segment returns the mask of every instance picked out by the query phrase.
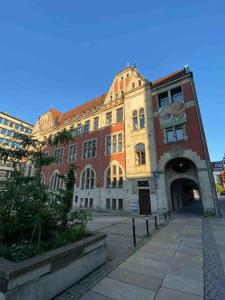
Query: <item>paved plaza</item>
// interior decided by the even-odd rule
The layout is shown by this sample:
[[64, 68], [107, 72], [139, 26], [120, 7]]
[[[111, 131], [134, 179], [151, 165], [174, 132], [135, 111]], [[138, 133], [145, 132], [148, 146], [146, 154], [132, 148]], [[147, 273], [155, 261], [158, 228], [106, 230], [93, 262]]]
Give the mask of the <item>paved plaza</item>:
[[[68, 299], [93, 300], [110, 300], [115, 299], [122, 300], [131, 299], [149, 300], [153, 299], [158, 300], [198, 300], [202, 299], [211, 300], [225, 300], [225, 217], [219, 219], [183, 214], [177, 214], [175, 218], [164, 226], [149, 240], [145, 238], [145, 217], [135, 217], [136, 223], [137, 241], [140, 247], [135, 251], [133, 247], [132, 232], [132, 218], [128, 216], [98, 215], [97, 213], [89, 224], [89, 229], [103, 231], [109, 234], [106, 241], [107, 247], [107, 263], [56, 298], [58, 300]], [[150, 225], [151, 233], [155, 232], [153, 218], [150, 218]], [[225, 208], [225, 200], [222, 200], [222, 208]]]

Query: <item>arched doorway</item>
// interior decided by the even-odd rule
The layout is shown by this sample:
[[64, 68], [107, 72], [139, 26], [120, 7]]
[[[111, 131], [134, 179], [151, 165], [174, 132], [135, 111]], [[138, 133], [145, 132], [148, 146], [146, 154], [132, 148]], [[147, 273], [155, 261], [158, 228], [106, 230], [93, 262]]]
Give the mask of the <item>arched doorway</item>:
[[170, 160], [167, 164], [165, 169], [167, 190], [168, 201], [168, 205], [172, 210], [177, 211], [182, 211], [186, 213], [201, 214], [203, 213], [203, 207], [201, 199], [201, 192], [199, 187], [199, 183], [198, 174], [196, 166], [193, 161], [184, 157], [178, 157]]
[[190, 179], [186, 178], [181, 178], [174, 180], [171, 184], [170, 188], [172, 209], [175, 211], [180, 211], [188, 213], [202, 214], [203, 212], [203, 207], [201, 199], [199, 187], [196, 182]]

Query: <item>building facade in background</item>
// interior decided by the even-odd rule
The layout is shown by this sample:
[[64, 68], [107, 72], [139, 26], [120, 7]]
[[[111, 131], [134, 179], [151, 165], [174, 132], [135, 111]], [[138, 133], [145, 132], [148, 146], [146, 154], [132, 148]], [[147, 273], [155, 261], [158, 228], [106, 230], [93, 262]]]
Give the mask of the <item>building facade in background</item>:
[[135, 67], [127, 67], [116, 75], [107, 93], [65, 113], [52, 109], [40, 116], [35, 125], [33, 133], [35, 138], [44, 139], [65, 128], [72, 131], [73, 139], [67, 146], [47, 147], [44, 150], [45, 155], [54, 155], [58, 161], [43, 169], [43, 180], [52, 190], [56, 191], [64, 186], [60, 174], [64, 174], [71, 163], [76, 165], [76, 181], [74, 189], [74, 207], [84, 207], [98, 209], [121, 210], [138, 212], [142, 214], [149, 214], [154, 211], [162, 211], [164, 207], [176, 210], [184, 206], [188, 206], [194, 201], [201, 198], [205, 213], [215, 213], [217, 206], [214, 185], [202, 123], [192, 74], [187, 66], [182, 69], [153, 82], [146, 80]]
[[[6, 148], [6, 149], [15, 148], [20, 148], [22, 147], [20, 142], [16, 139], [15, 134], [20, 133], [24, 134], [31, 135], [33, 127], [32, 125], [26, 122], [12, 116], [11, 116], [7, 113], [0, 112], [0, 146]], [[2, 184], [10, 175], [10, 174], [13, 170], [11, 163], [9, 162], [0, 161], [0, 186], [2, 186]]]

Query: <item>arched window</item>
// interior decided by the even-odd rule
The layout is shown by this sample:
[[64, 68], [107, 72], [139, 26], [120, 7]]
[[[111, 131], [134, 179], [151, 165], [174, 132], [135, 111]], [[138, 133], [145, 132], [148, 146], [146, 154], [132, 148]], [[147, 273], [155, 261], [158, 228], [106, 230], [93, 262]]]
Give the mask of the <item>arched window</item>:
[[123, 188], [123, 172], [121, 167], [116, 165], [113, 165], [109, 167], [106, 173], [106, 188]]
[[60, 187], [60, 179], [61, 181], [60, 174], [56, 172], [55, 172], [51, 178], [50, 183], [50, 189], [53, 191], [58, 191]]
[[83, 171], [83, 172], [81, 176], [81, 189], [93, 189], [95, 185], [95, 174], [93, 169], [89, 167], [87, 168]]
[[138, 129], [138, 114], [136, 110], [133, 112], [133, 128], [134, 130]]
[[145, 123], [144, 110], [142, 107], [139, 111], [139, 125], [140, 129], [145, 127]]
[[142, 165], [146, 163], [145, 154], [145, 145], [140, 143], [141, 144], [137, 144], [135, 148], [136, 160], [136, 164], [138, 165]]

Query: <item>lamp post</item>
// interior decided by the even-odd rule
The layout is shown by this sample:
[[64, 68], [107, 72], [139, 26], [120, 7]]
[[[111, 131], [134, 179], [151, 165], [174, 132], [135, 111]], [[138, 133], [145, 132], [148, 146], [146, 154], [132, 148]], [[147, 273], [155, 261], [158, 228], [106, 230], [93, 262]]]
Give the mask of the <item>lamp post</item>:
[[157, 212], [158, 224], [160, 224], [159, 208], [158, 197], [158, 179], [159, 175], [157, 171], [153, 171], [152, 173], [154, 178], [155, 187], [156, 195], [157, 208]]

